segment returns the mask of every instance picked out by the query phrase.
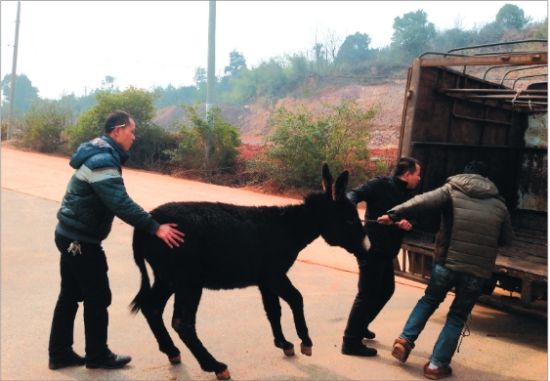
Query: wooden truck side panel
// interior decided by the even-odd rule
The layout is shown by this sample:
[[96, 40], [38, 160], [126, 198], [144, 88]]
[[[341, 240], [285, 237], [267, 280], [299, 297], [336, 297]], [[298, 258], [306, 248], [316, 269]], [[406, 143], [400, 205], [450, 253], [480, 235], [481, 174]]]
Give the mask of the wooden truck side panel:
[[[449, 176], [460, 173], [470, 160], [482, 160], [488, 165], [490, 178], [494, 181], [512, 214], [516, 237], [513, 245], [500, 250], [495, 271], [499, 287], [517, 295], [508, 299], [494, 294], [490, 303], [503, 307], [532, 312], [545, 316], [546, 304], [547, 258], [547, 112], [539, 105], [536, 110], [518, 106], [508, 100], [526, 99], [540, 101], [546, 94], [538, 90], [521, 92], [447, 66], [432, 65], [417, 58], [409, 70], [403, 112], [399, 151], [401, 156], [412, 156], [421, 162], [423, 170], [418, 192], [425, 192], [441, 186]], [[439, 227], [439, 214], [423, 217], [416, 230], [404, 243], [401, 263], [396, 270], [402, 275], [424, 281], [428, 278], [432, 263], [433, 243], [433, 234]], [[528, 55], [515, 59], [533, 63], [533, 55]], [[498, 58], [492, 58], [498, 63]]]

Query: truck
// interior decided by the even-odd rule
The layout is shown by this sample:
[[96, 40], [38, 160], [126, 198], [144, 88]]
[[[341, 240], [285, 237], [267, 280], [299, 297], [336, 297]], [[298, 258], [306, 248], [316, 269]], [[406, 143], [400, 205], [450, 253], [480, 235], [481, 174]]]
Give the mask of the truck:
[[[547, 40], [523, 40], [458, 48], [445, 52], [427, 52], [415, 59], [408, 71], [405, 91], [398, 151], [399, 155], [414, 157], [422, 163], [422, 179], [417, 190], [421, 193], [432, 190], [442, 185], [448, 177], [460, 173], [470, 160], [484, 161], [489, 167], [489, 177], [497, 186], [511, 214], [515, 237], [511, 245], [499, 248], [494, 271], [491, 291], [481, 297], [481, 302], [503, 309], [547, 319], [547, 131], [548, 69]], [[417, 227], [404, 241], [395, 270], [398, 275], [427, 283], [433, 263], [434, 238], [439, 226], [439, 213], [420, 217]]]

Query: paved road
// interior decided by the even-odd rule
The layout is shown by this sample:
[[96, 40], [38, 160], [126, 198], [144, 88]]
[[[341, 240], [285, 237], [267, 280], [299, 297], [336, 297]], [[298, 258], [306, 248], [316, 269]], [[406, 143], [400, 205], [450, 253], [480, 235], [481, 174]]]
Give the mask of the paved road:
[[[108, 371], [73, 368], [56, 371], [47, 370], [47, 343], [53, 308], [59, 288], [58, 254], [53, 243], [55, 215], [67, 181], [72, 173], [64, 158], [22, 152], [2, 147], [1, 155], [1, 192], [0, 323], [0, 380], [215, 380], [214, 374], [203, 372], [176, 335], [172, 335], [182, 352], [183, 364], [173, 367], [159, 351], [143, 317], [130, 315], [128, 305], [139, 287], [139, 273], [131, 257], [131, 228], [117, 219], [106, 246], [113, 300], [110, 310], [109, 344], [114, 351], [134, 356], [131, 365], [123, 370]], [[424, 380], [421, 369], [443, 324], [451, 296], [428, 324], [407, 364], [398, 364], [390, 355], [391, 343], [402, 327], [406, 317], [422, 293], [424, 286], [399, 278], [395, 295], [372, 326], [379, 337], [371, 343], [380, 351], [376, 358], [358, 358], [339, 354], [341, 337], [355, 292], [357, 276], [353, 259], [342, 250], [331, 248], [318, 239], [305, 249], [288, 275], [304, 295], [306, 315], [314, 345], [313, 357], [286, 358], [273, 345], [269, 326], [264, 314], [259, 293], [255, 288], [227, 291], [205, 291], [197, 319], [197, 329], [202, 340], [215, 356], [228, 364], [234, 380]], [[470, 326], [472, 334], [465, 339], [453, 362], [455, 380], [547, 380], [547, 324], [480, 306], [476, 306]], [[250, 205], [295, 203], [295, 200], [209, 185], [139, 171], [125, 170], [124, 176], [130, 194], [147, 209], [164, 202], [178, 200], [208, 200]], [[288, 339], [298, 344], [289, 308], [283, 304], [283, 326]], [[82, 314], [79, 308], [75, 329], [75, 349], [80, 353], [84, 352]], [[164, 319], [169, 322], [171, 310], [169, 303]]]

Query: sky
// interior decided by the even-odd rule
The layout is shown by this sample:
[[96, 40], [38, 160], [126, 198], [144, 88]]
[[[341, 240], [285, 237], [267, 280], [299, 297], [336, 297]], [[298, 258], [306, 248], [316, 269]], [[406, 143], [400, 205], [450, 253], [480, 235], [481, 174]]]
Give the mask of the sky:
[[[207, 68], [209, 2], [202, 1], [22, 1], [17, 64], [17, 75], [25, 74], [38, 89], [40, 97], [54, 99], [72, 93], [79, 96], [99, 87], [106, 76], [114, 77], [116, 86], [122, 90], [130, 86], [150, 90], [157, 86], [166, 87], [169, 83], [176, 87], [193, 85], [195, 71], [198, 67]], [[234, 50], [244, 55], [249, 68], [269, 59], [295, 53], [308, 53], [316, 42], [322, 43], [337, 39], [342, 43], [347, 35], [358, 32], [368, 34], [373, 48], [385, 47], [391, 43], [394, 18], [421, 9], [427, 13], [428, 19], [440, 31], [459, 26], [464, 29], [478, 28], [494, 20], [499, 8], [508, 3], [519, 6], [532, 21], [543, 21], [548, 15], [548, 1], [216, 1], [216, 75], [220, 76], [229, 62], [229, 53]], [[1, 0], [0, 5], [1, 26], [0, 41], [0, 78], [12, 72], [12, 67], [17, 1]]]

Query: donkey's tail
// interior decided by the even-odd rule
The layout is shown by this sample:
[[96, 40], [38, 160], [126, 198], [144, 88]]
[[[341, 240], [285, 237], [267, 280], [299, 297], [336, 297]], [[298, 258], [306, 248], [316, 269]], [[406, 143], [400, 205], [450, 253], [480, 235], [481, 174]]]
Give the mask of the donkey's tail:
[[151, 290], [149, 277], [146, 266], [145, 262], [144, 251], [144, 245], [136, 243], [136, 240], [138, 240], [138, 236], [140, 233], [136, 230], [134, 231], [133, 244], [134, 260], [139, 269], [141, 273], [141, 284], [140, 289], [138, 293], [132, 301], [130, 305], [132, 313], [137, 313], [147, 301]]

